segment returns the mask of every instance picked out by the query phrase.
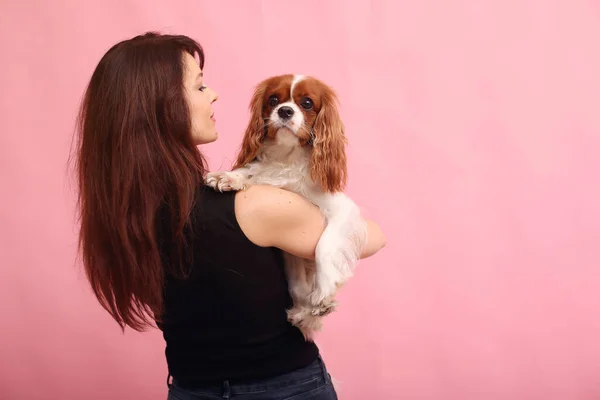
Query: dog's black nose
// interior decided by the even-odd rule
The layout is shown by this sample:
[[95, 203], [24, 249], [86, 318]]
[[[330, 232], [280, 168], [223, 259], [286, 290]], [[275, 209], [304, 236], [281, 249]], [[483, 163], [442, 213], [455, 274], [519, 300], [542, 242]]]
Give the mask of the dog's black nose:
[[294, 114], [294, 110], [290, 107], [288, 106], [284, 106], [280, 108], [279, 107], [278, 113], [279, 117], [283, 119], [287, 119], [291, 118]]

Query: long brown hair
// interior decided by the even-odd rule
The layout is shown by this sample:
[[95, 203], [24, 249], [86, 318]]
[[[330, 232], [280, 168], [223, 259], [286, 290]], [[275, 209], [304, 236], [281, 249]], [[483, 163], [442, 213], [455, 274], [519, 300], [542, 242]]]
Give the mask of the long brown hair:
[[[78, 188], [78, 208], [80, 223], [79, 248], [86, 275], [98, 300], [124, 330], [127, 325], [138, 332], [160, 320], [163, 309], [163, 291], [166, 269], [171, 268], [173, 273], [182, 272], [181, 268], [165, 264], [157, 232], [158, 226], [164, 223], [169, 233], [165, 245], [182, 249], [186, 246], [184, 233], [190, 228], [190, 214], [197, 190], [206, 169], [206, 163], [191, 137], [191, 122], [183, 87], [184, 51], [199, 58], [201, 69], [204, 64], [204, 53], [200, 45], [187, 36], [148, 33], [117, 43], [102, 57], [93, 74], [84, 95], [77, 121], [77, 145], [75, 159]], [[161, 209], [168, 217], [161, 221]]]

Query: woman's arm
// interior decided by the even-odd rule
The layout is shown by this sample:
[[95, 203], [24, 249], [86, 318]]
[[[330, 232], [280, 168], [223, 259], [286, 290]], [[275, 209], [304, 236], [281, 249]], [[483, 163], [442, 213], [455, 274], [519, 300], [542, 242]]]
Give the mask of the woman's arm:
[[[299, 257], [310, 259], [314, 259], [316, 246], [326, 225], [326, 221], [318, 208], [307, 200], [299, 195], [286, 190], [270, 186], [252, 186], [246, 190], [237, 192], [235, 202], [236, 217], [241, 228], [250, 241], [260, 246], [267, 247], [276, 247]], [[370, 257], [386, 245], [386, 238], [377, 224], [369, 220], [365, 220], [368, 228], [368, 241], [362, 253], [361, 258]]]

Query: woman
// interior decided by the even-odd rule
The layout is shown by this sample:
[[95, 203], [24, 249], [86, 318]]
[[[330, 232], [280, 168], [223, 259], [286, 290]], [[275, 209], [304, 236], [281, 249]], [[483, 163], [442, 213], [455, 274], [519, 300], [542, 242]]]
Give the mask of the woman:
[[[330, 377], [314, 343], [306, 342], [299, 330], [286, 321], [286, 311], [291, 305], [282, 264], [281, 250], [301, 257], [314, 258], [315, 247], [324, 228], [324, 221], [318, 209], [296, 194], [272, 187], [257, 186], [242, 192], [218, 193], [204, 186], [205, 162], [197, 146], [215, 141], [218, 137], [212, 106], [218, 95], [203, 83], [204, 54], [199, 44], [187, 37], [148, 33], [114, 45], [99, 62], [85, 94], [79, 117], [79, 141], [77, 163], [81, 223], [80, 248], [87, 276], [99, 301], [123, 329], [127, 326], [139, 331], [155, 323], [163, 331], [169, 374], [174, 380], [167, 379], [170, 399], [230, 398], [235, 399], [337, 399]], [[367, 257], [385, 245], [385, 239], [377, 225], [369, 221], [369, 242], [362, 256]]]

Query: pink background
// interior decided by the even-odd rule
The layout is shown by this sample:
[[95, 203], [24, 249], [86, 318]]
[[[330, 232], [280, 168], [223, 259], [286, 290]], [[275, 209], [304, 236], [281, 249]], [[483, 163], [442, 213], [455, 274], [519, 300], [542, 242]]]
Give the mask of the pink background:
[[100, 57], [113, 43], [152, 28], [196, 37], [207, 50], [206, 81], [221, 94], [215, 108], [221, 135], [220, 141], [204, 148], [213, 168], [228, 167], [242, 136], [252, 86], [269, 75], [287, 72], [313, 73], [338, 89], [350, 142], [350, 194], [388, 235], [388, 248], [364, 263], [342, 294], [340, 312], [332, 315], [318, 340], [332, 374], [341, 382], [340, 399], [572, 400], [600, 398], [600, 188], [600, 121], [600, 7], [597, 1], [572, 0], [342, 1], [96, 1], [4, 1], [0, 7], [0, 185], [1, 191], [0, 224], [0, 399], [165, 399], [166, 368], [160, 331], [122, 333], [92, 296], [75, 261], [74, 195], [65, 170], [76, 108], [88, 78]]

